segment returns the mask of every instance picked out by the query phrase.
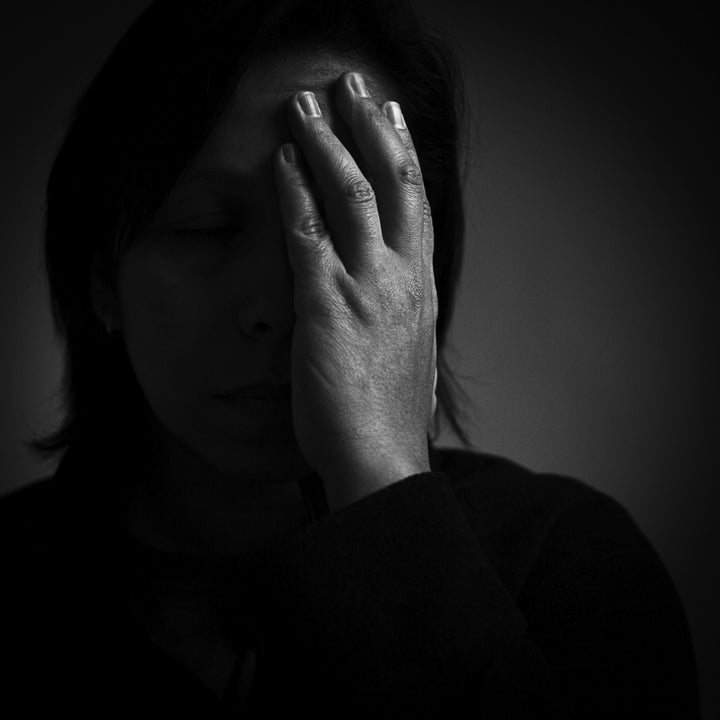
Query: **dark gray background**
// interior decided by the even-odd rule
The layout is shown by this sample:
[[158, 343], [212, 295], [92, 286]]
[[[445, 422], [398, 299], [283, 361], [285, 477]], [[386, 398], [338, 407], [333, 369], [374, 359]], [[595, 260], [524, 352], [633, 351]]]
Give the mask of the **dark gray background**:
[[[455, 363], [474, 402], [472, 436], [477, 448], [506, 455], [534, 469], [567, 473], [615, 496], [627, 507], [660, 553], [676, 581], [692, 627], [700, 671], [706, 720], [720, 718], [720, 652], [717, 460], [717, 272], [716, 231], [718, 145], [713, 105], [718, 79], [711, 61], [714, 27], [706, 6], [685, 4], [681, 16], [666, 10], [612, 5], [503, 3], [503, 11], [477, 3], [424, 0], [418, 3], [456, 47], [464, 66], [473, 122], [472, 169], [466, 193], [468, 226], [467, 257], [452, 335]], [[119, 37], [148, 1], [28, 0], [5, 12], [0, 35], [2, 106], [0, 117], [0, 231], [2, 238], [0, 325], [4, 346], [0, 358], [0, 493], [50, 472], [25, 455], [19, 440], [53, 425], [60, 366], [49, 319], [46, 290], [39, 266], [44, 183], [73, 103]]]

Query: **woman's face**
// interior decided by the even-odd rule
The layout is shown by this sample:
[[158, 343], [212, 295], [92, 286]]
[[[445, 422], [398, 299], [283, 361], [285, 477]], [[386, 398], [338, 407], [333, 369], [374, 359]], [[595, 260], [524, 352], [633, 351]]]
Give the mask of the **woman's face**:
[[[293, 57], [256, 62], [241, 79], [227, 111], [153, 219], [152, 225], [126, 252], [119, 265], [118, 286], [123, 337], [134, 371], [156, 416], [171, 436], [219, 472], [240, 476], [261, 470], [267, 480], [292, 480], [310, 472], [295, 442], [289, 393], [292, 333], [294, 324], [293, 275], [289, 261], [272, 166], [273, 156], [280, 144], [292, 139], [285, 117], [286, 101], [298, 90], [313, 90], [333, 130], [364, 168], [348, 130], [332, 108], [332, 83], [345, 71], [358, 69], [333, 56]], [[225, 397], [232, 390], [259, 383], [276, 384], [278, 397]], [[389, 98], [370, 82], [369, 88], [378, 103]], [[260, 395], [277, 393], [260, 389]]]

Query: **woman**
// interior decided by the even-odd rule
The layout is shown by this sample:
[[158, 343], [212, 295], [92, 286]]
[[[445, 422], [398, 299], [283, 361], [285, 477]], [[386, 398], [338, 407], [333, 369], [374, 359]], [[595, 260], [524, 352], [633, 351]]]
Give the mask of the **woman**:
[[[76, 716], [275, 717], [291, 713], [351, 717], [698, 717], [695, 669], [686, 621], [671, 580], [652, 548], [617, 502], [572, 479], [540, 475], [471, 449], [463, 434], [443, 350], [461, 258], [462, 214], [457, 135], [463, 102], [453, 53], [422, 29], [403, 2], [159, 0], [129, 30], [80, 102], [48, 181], [46, 259], [56, 322], [66, 344], [65, 422], [57, 433], [35, 447], [64, 454], [56, 475], [1, 502], [8, 593], [3, 646], [13, 665], [6, 692], [30, 716], [66, 708]], [[452, 423], [466, 450], [439, 450], [432, 441], [440, 425], [436, 408]]]

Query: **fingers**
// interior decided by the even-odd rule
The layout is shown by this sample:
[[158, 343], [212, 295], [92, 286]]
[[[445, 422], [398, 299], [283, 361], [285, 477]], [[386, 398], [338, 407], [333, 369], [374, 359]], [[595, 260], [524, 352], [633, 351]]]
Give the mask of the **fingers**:
[[282, 146], [276, 154], [274, 168], [287, 244], [288, 257], [294, 274], [296, 312], [308, 311], [315, 312], [322, 307], [324, 300], [321, 292], [327, 285], [328, 278], [342, 270], [324, 219], [313, 194], [308, 174], [297, 147], [290, 143]]
[[312, 93], [301, 92], [294, 95], [289, 104], [288, 117], [291, 129], [301, 148], [309, 170], [316, 180], [324, 199], [326, 219], [336, 251], [349, 274], [354, 275], [379, 262], [384, 248], [382, 229], [378, 213], [374, 189], [360, 170], [355, 160], [333, 132], [321, 114], [320, 108]]
[[[354, 277], [371, 272], [386, 261], [388, 249], [393, 250], [415, 269], [413, 275], [436, 315], [437, 305], [433, 268], [434, 236], [430, 208], [425, 191], [417, 153], [398, 104], [390, 100], [380, 108], [361, 83], [358, 87], [354, 73], [346, 73], [339, 78], [336, 88], [336, 103], [356, 145], [357, 161], [328, 125], [313, 94], [309, 92], [297, 92], [288, 103], [288, 123], [298, 146], [297, 154], [306, 160], [301, 165], [289, 166], [278, 158], [279, 179], [289, 179], [281, 191], [284, 222], [296, 239], [295, 256], [301, 247], [312, 247], [314, 253], [322, 252], [326, 270], [332, 267], [330, 249], [335, 251], [338, 266]], [[318, 207], [318, 197], [311, 192], [310, 181], [315, 181], [324, 205], [324, 213]], [[303, 272], [305, 278], [313, 277], [313, 272]], [[294, 267], [305, 261], [296, 258]], [[323, 213], [327, 227], [322, 224]]]
[[[378, 209], [380, 216], [385, 244], [411, 262], [417, 257], [419, 249], [418, 244], [423, 228], [422, 214], [424, 191], [422, 176], [418, 160], [408, 149], [408, 142], [412, 148], [412, 142], [397, 104], [386, 103], [381, 110], [365, 88], [360, 75], [356, 73], [346, 73], [340, 78], [336, 88], [336, 103], [356, 142], [369, 174], [373, 176]], [[386, 112], [389, 105], [393, 114], [389, 116]], [[359, 77], [360, 85], [354, 80]]]
[[[411, 135], [407, 127], [399, 104], [394, 101], [389, 101], [383, 104], [382, 109], [395, 128], [412, 160], [417, 167], [422, 180], [420, 162]], [[434, 251], [434, 231], [432, 221], [431, 210], [424, 187], [424, 181], [422, 191], [423, 205], [423, 223], [421, 252], [422, 252], [423, 265], [431, 273], [433, 266], [432, 262]]]
[[[353, 79], [354, 73], [344, 73], [337, 82], [335, 97], [336, 104], [352, 135], [367, 174], [363, 175], [352, 155], [336, 136], [322, 116], [316, 102], [314, 112], [304, 109], [305, 101], [312, 93], [297, 93], [289, 104], [288, 119], [292, 133], [300, 146], [325, 200], [327, 222], [343, 262], [349, 261], [357, 266], [362, 262], [353, 262], [358, 256], [366, 261], [377, 262], [382, 258], [381, 249], [391, 248], [409, 261], [415, 261], [422, 251], [419, 243], [423, 233], [423, 206], [424, 190], [418, 160], [408, 150], [409, 133], [405, 127], [399, 133], [385, 113], [362, 87], [358, 88]], [[373, 177], [373, 185], [368, 184], [368, 177]]]
[[[434, 278], [433, 256], [434, 250], [434, 232], [429, 204], [423, 182], [423, 219], [422, 254], [423, 272], [430, 287], [430, 293], [433, 317], [436, 323], [438, 308], [437, 293]], [[398, 104], [393, 101], [387, 101], [382, 107], [403, 141], [410, 156], [420, 169], [420, 164], [413, 140], [407, 127]], [[437, 386], [438, 378], [437, 355], [437, 335], [433, 333], [432, 365], [434, 369], [432, 400], [429, 423], [433, 422], [437, 409]]]

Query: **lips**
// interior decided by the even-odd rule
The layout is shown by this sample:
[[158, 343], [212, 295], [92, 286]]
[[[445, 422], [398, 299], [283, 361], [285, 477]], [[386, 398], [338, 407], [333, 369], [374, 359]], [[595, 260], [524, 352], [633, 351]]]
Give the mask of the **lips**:
[[239, 387], [220, 394], [219, 397], [228, 399], [245, 398], [289, 398], [291, 395], [291, 388], [289, 384], [264, 383], [258, 383]]

